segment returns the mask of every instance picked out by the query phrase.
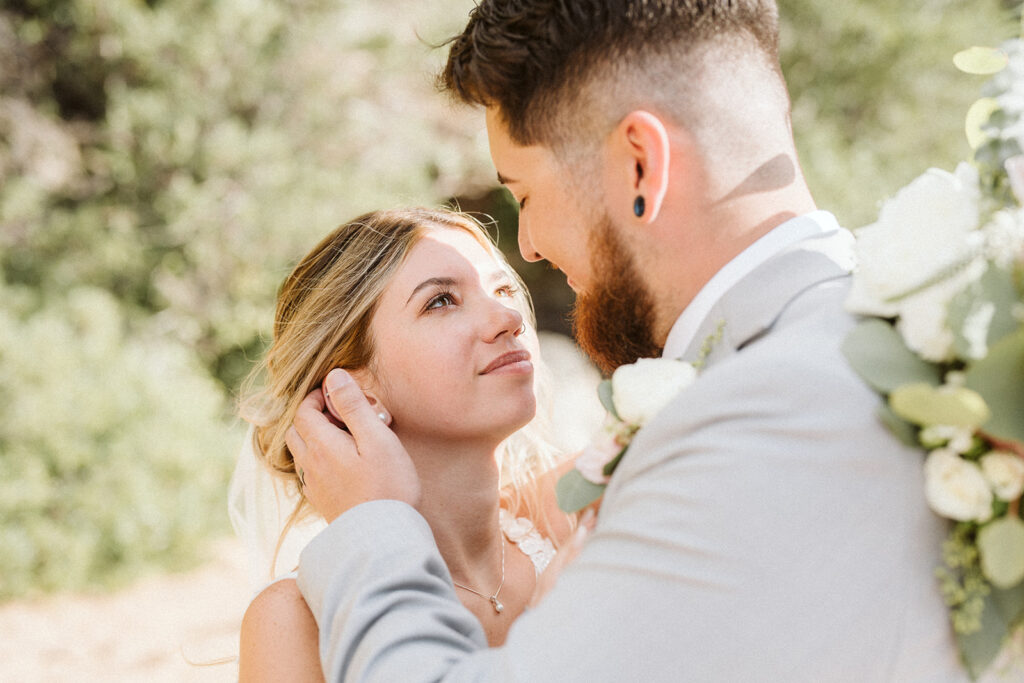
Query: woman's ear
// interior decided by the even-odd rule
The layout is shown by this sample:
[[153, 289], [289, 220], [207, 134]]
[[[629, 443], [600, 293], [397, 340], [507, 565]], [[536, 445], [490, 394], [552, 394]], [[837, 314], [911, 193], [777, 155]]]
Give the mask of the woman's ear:
[[[365, 369], [347, 371], [356, 381], [373, 410], [385, 425], [390, 426], [393, 419], [389, 411], [380, 397], [381, 393], [373, 375]], [[340, 423], [341, 419], [325, 391], [325, 403], [331, 415]]]
[[386, 426], [390, 426], [392, 422], [392, 417], [390, 413], [384, 405], [374, 393], [364, 392], [364, 394], [378, 417]]
[[[634, 110], [625, 116], [616, 127], [611, 138], [610, 152], [612, 159], [612, 168], [616, 169], [612, 181], [616, 190], [612, 195], [619, 197], [618, 204], [628, 202], [628, 210], [634, 220], [643, 223], [650, 223], [656, 220], [663, 206], [668, 188], [671, 157], [671, 149], [668, 130], [664, 122], [656, 115], [644, 110]], [[620, 205], [615, 213], [625, 213]]]

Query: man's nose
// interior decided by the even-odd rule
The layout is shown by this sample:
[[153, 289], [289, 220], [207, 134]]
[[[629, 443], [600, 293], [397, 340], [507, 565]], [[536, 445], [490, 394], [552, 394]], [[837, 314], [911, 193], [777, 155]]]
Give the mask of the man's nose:
[[518, 243], [521, 255], [526, 262], [536, 262], [544, 259], [535, 249], [530, 239], [529, 232], [529, 228], [526, 221], [520, 217], [518, 224]]

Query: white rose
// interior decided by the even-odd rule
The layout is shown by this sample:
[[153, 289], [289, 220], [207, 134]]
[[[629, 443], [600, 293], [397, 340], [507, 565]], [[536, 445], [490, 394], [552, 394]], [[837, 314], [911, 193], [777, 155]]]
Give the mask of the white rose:
[[986, 521], [991, 517], [993, 496], [987, 480], [978, 465], [963, 459], [950, 449], [938, 449], [931, 452], [925, 461], [925, 492], [927, 501], [934, 511], [941, 516], [961, 521]]
[[981, 458], [980, 465], [983, 473], [997, 496], [1002, 500], [1009, 501], [1017, 499], [1024, 490], [1024, 459], [1012, 453], [999, 451], [994, 451]]
[[930, 169], [901, 190], [883, 205], [878, 222], [856, 231], [858, 264], [847, 306], [851, 312], [889, 317], [901, 314], [901, 301], [889, 301], [923, 284], [943, 271], [977, 253], [983, 236], [977, 233], [980, 192], [977, 172], [967, 164], [961, 164], [953, 174], [937, 169]]
[[575, 467], [585, 479], [595, 484], [607, 484], [610, 477], [604, 474], [604, 467], [616, 457], [622, 450], [623, 446], [616, 440], [615, 435], [606, 428], [602, 428], [594, 438], [583, 450], [576, 460]]
[[[1001, 268], [1008, 269], [1019, 259], [1024, 257], [1024, 210], [1018, 209], [1005, 209], [995, 213], [988, 224], [983, 229], [985, 240], [985, 256]], [[1021, 177], [1019, 181], [1022, 185], [1021, 191], [1024, 191], [1024, 155], [1014, 158], [1021, 160]]]
[[639, 359], [632, 364], [619, 367], [613, 374], [611, 379], [613, 400], [616, 411], [623, 421], [638, 426], [644, 425], [684, 388], [693, 382], [698, 372], [691, 364], [678, 360], [659, 358]]
[[1013, 192], [1019, 203], [1024, 204], [1024, 155], [1016, 155], [1006, 160], [1005, 166], [1011, 186]]
[[[987, 264], [979, 257], [967, 267], [926, 289], [896, 302], [897, 312], [900, 317], [897, 325], [906, 346], [926, 360], [938, 362], [952, 360], [954, 335], [947, 323], [949, 305], [953, 298], [984, 273]], [[987, 325], [984, 332], [987, 336]]]

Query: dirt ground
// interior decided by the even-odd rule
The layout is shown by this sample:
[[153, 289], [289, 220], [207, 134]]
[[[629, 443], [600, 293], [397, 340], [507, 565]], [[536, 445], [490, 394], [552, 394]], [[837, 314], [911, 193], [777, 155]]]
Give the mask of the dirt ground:
[[[216, 543], [212, 560], [188, 573], [149, 577], [119, 592], [102, 596], [59, 595], [36, 601], [17, 601], [0, 605], [0, 681], [36, 682], [53, 681], [151, 682], [192, 681], [200, 683], [237, 680], [238, 628], [250, 595], [241, 543], [231, 538]], [[200, 666], [188, 662], [214, 662], [227, 659], [223, 663]]]

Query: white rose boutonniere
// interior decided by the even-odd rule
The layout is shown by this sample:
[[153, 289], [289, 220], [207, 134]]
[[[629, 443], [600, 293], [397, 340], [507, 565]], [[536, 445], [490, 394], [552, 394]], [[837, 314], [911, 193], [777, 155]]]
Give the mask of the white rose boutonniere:
[[600, 498], [610, 477], [635, 435], [683, 389], [696, 379], [697, 371], [692, 364], [676, 360], [659, 358], [655, 359], [641, 359], [632, 364], [622, 366], [615, 371], [610, 380], [604, 380], [598, 387], [599, 397], [609, 413], [602, 428], [577, 458], [575, 468], [561, 478], [556, 486], [559, 505], [565, 512], [576, 512]]
[[672, 359], [639, 359], [636, 363], [619, 367], [610, 379], [614, 405], [618, 415], [623, 422], [641, 427], [648, 422], [683, 388], [691, 384], [696, 377], [698, 371], [690, 364]]

